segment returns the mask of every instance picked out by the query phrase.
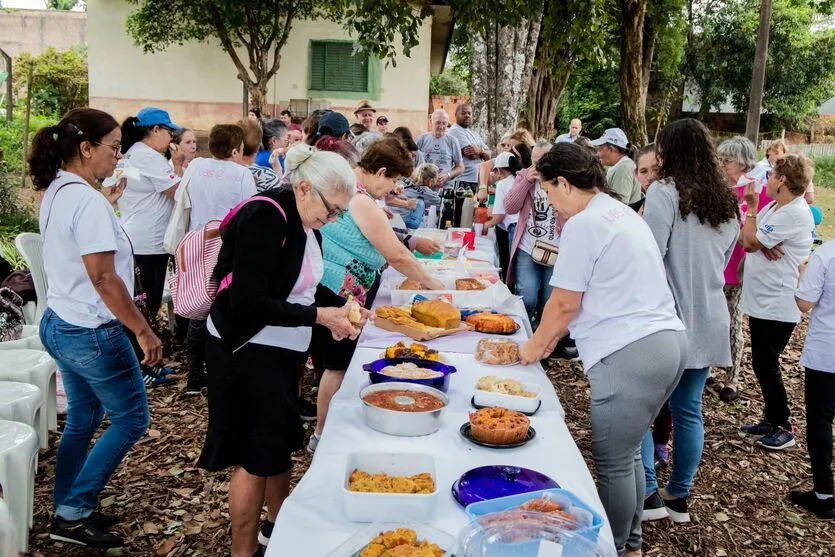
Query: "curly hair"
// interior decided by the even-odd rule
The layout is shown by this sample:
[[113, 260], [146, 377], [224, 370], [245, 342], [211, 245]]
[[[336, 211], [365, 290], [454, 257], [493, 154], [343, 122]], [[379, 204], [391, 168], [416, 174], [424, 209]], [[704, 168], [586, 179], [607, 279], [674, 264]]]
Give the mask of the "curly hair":
[[813, 162], [801, 153], [784, 154], [776, 158], [774, 162], [774, 173], [779, 177], [785, 177], [787, 187], [794, 196], [799, 196], [804, 194], [807, 188], [814, 178], [815, 170]]
[[695, 215], [701, 224], [707, 223], [715, 229], [728, 220], [740, 217], [738, 199], [727, 185], [724, 175], [718, 166], [718, 161], [713, 142], [707, 129], [696, 119], [686, 118], [672, 123], [663, 128], [658, 137], [656, 153], [659, 160], [659, 180], [670, 178], [679, 194], [679, 210], [682, 220], [691, 214]]

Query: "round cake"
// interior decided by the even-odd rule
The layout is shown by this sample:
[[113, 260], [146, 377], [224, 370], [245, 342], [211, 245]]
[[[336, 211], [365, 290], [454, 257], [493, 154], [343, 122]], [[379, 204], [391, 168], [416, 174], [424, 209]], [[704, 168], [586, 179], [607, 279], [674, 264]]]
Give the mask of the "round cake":
[[476, 440], [486, 443], [501, 445], [519, 443], [526, 439], [530, 425], [530, 420], [524, 414], [501, 407], [485, 408], [469, 414], [469, 420], [471, 428], [471, 436]]

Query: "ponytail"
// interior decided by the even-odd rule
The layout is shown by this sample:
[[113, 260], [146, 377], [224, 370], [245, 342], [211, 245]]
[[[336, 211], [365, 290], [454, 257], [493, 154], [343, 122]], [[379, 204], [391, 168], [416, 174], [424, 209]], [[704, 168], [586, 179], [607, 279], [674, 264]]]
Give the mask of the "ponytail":
[[79, 156], [81, 144], [86, 141], [90, 143], [97, 143], [119, 125], [111, 115], [99, 110], [88, 108], [80, 108], [69, 111], [57, 125], [42, 128], [34, 135], [28, 159], [29, 174], [36, 189], [41, 190], [48, 188], [62, 166]]
[[132, 146], [145, 138], [151, 132], [151, 127], [138, 125], [139, 119], [133, 115], [124, 120], [121, 126], [122, 136], [121, 144], [122, 154], [125, 154]]

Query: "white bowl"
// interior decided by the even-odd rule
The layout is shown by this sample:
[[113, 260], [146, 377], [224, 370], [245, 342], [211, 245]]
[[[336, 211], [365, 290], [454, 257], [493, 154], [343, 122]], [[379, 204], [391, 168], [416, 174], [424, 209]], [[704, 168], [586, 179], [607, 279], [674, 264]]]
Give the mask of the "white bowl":
[[538, 385], [529, 383], [523, 383], [523, 390], [536, 393], [536, 397], [527, 397], [490, 392], [478, 389], [475, 390], [474, 399], [475, 404], [479, 406], [493, 407], [498, 406], [517, 411], [530, 413], [535, 411], [538, 407], [540, 403], [542, 387]]
[[[439, 488], [434, 456], [421, 453], [355, 452], [348, 455], [342, 487], [343, 497], [343, 509], [347, 517], [354, 522], [370, 522], [389, 519], [393, 517], [417, 520], [426, 520], [430, 518], [439, 494]], [[348, 484], [351, 473], [357, 469], [370, 474], [385, 473], [394, 476], [411, 476], [422, 473], [429, 473], [435, 483], [435, 491], [430, 494], [402, 494], [353, 492], [348, 490]]]

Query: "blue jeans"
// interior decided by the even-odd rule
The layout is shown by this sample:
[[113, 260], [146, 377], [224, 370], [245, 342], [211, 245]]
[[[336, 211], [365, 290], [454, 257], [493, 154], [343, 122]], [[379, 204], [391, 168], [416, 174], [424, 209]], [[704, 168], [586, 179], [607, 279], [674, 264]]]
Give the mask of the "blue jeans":
[[[709, 367], [698, 369], [686, 369], [669, 399], [669, 408], [672, 415], [673, 425], [672, 469], [666, 490], [673, 498], [688, 498], [702, 456], [704, 444], [704, 429], [702, 407], [702, 397], [708, 375]], [[647, 497], [657, 491], [658, 487], [654, 463], [654, 448], [652, 434], [648, 431], [644, 437], [641, 450], [646, 482], [646, 491]]]
[[[53, 499], [57, 515], [66, 520], [77, 520], [89, 516], [97, 504], [98, 495], [131, 447], [143, 436], [149, 425], [149, 413], [144, 385], [136, 355], [121, 323], [115, 320], [94, 329], [75, 326], [62, 320], [53, 310], [47, 309], [40, 324], [40, 336], [42, 343], [61, 371], [68, 402], [67, 417], [57, 452]], [[106, 412], [111, 423], [90, 450], [90, 443]]]
[[415, 209], [408, 213], [402, 216], [404, 222], [409, 229], [419, 229], [423, 220], [425, 209], [425, 202], [421, 199], [416, 199], [417, 204]]
[[531, 323], [533, 323], [535, 315], [541, 316], [546, 302], [550, 296], [553, 288], [549, 283], [553, 273], [553, 268], [535, 262], [529, 254], [518, 248], [515, 255], [515, 280], [516, 294], [522, 297], [524, 305]]

